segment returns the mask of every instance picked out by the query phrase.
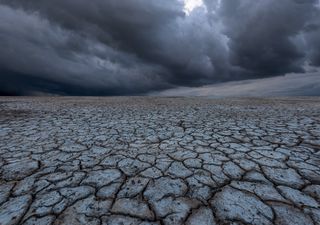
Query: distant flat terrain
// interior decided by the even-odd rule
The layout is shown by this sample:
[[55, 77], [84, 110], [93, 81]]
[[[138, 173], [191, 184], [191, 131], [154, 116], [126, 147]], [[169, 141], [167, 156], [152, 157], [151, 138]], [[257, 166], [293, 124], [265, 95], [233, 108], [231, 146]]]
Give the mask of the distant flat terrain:
[[279, 224], [311, 225], [320, 223], [320, 98], [237, 98], [223, 99], [134, 97], [93, 98], [71, 97], [0, 97], [0, 224], [68, 224], [134, 224], [198, 224], [253, 224], [258, 225]]

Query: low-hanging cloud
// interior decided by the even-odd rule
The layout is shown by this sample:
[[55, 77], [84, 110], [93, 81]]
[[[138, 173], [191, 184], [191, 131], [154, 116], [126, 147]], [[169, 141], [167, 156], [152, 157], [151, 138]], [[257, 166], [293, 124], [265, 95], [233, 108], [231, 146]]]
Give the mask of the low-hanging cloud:
[[30, 0], [26, 1], [16, 0], [0, 0], [0, 93], [24, 94], [41, 93], [84, 95], [108, 95], [137, 94], [180, 86], [195, 86], [227, 81], [269, 77], [295, 72], [303, 73], [306, 63], [316, 67], [320, 67], [320, 9], [318, 0], [255, 0], [222, 0], [204, 0], [202, 5], [186, 13], [183, 0], [121, 0], [57, 0], [53, 2], [48, 0]]

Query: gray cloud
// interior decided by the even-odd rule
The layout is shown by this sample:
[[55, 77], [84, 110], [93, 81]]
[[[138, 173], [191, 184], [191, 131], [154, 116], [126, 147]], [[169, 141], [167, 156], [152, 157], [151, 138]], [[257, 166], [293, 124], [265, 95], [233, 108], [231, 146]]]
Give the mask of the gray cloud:
[[283, 74], [287, 72], [300, 72], [304, 69], [302, 67], [306, 54], [306, 46], [301, 46], [306, 39], [303, 37], [309, 33], [304, 29], [308, 26], [317, 26], [316, 22], [316, 18], [320, 19], [319, 14], [319, 10], [315, 7], [316, 1], [312, 0], [284, 0], [280, 1], [276, 0], [256, 0], [258, 1], [244, 0], [241, 1], [235, 0], [222, 1], [220, 13], [225, 29], [225, 33], [230, 39], [229, 45], [230, 49], [230, 59], [232, 64], [256, 76], [262, 77], [268, 75], [276, 75]]
[[262, 0], [252, 1], [224, 0], [204, 1], [205, 5], [195, 9], [188, 15], [184, 12], [182, 0], [121, 0], [93, 0], [89, 2], [84, 0], [58, 0], [54, 2], [45, 0], [0, 0], [0, 63], [1, 93], [25, 94], [36, 93], [49, 93], [83, 95], [136, 94], [179, 86], [194, 86], [226, 81], [268, 77], [293, 72], [303, 72], [306, 62], [314, 66], [320, 66], [320, 9], [317, 5], [319, 0]]

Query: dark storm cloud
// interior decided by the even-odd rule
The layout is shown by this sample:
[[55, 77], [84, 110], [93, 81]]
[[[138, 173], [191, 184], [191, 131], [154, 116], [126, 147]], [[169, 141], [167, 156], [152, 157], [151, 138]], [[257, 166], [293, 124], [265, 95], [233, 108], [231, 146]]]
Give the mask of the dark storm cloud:
[[318, 0], [240, 0], [204, 0], [205, 6], [194, 9], [189, 15], [184, 12], [183, 0], [90, 0], [57, 0], [53, 2], [48, 0], [0, 0], [0, 88], [2, 93], [26, 94], [45, 93], [88, 95], [134, 94], [182, 85], [193, 86], [217, 82], [253, 78], [259, 78], [293, 72], [303, 72], [305, 64], [320, 66], [320, 12]]
[[[231, 51], [230, 56], [231, 63], [257, 76], [280, 74], [288, 72], [300, 72], [303, 70], [302, 66], [307, 52], [303, 42], [307, 41], [305, 38], [311, 31], [306, 31], [305, 27], [312, 26], [317, 27], [320, 21], [319, 10], [315, 7], [317, 0], [259, 0], [255, 1], [249, 0], [227, 0], [222, 3], [220, 15], [225, 27], [225, 33], [230, 39], [229, 46]], [[319, 52], [319, 48], [314, 50]]]

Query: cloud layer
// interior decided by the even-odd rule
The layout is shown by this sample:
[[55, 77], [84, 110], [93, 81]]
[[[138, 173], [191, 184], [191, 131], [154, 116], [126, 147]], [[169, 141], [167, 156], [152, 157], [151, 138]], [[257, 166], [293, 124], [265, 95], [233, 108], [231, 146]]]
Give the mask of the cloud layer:
[[57, 0], [53, 2], [48, 0], [0, 0], [0, 93], [24, 94], [45, 93], [81, 95], [110, 95], [137, 94], [180, 86], [196, 86], [218, 82], [268, 77], [295, 72], [303, 73], [306, 64], [320, 67], [320, 7], [319, 0], [205, 0], [197, 7], [187, 11], [183, 0], [90, 0]]

